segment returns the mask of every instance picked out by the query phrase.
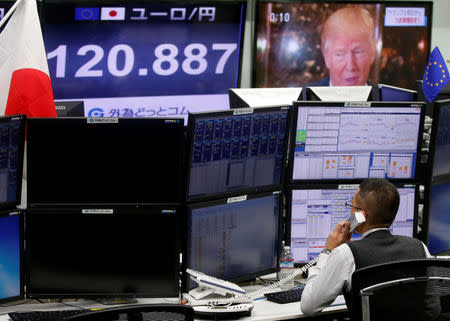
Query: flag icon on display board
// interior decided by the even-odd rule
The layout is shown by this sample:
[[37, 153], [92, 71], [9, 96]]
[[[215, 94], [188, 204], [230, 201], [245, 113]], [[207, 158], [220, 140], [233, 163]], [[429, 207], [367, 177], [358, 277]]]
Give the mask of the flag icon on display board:
[[75, 20], [98, 20], [99, 18], [99, 8], [75, 8]]
[[101, 20], [124, 20], [125, 18], [125, 7], [105, 7], [101, 8]]

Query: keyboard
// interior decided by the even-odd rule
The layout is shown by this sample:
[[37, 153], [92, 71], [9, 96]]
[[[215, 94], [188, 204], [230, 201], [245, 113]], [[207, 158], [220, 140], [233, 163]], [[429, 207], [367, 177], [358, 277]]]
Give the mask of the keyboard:
[[58, 310], [40, 311], [14, 312], [8, 313], [8, 315], [12, 321], [63, 321], [72, 316], [91, 311], [86, 309], [79, 309], [77, 310]]
[[304, 286], [301, 286], [294, 289], [287, 290], [283, 291], [268, 293], [264, 294], [264, 295], [267, 299], [267, 300], [275, 302], [281, 304], [289, 303], [293, 302], [297, 302], [301, 300], [301, 296], [304, 288]]

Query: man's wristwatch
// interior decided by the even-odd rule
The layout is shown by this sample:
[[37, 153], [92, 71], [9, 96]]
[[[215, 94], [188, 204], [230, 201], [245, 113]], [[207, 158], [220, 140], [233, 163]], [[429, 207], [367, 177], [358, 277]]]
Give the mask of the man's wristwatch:
[[320, 252], [326, 254], [330, 254], [331, 252], [332, 251], [326, 248], [325, 248]]

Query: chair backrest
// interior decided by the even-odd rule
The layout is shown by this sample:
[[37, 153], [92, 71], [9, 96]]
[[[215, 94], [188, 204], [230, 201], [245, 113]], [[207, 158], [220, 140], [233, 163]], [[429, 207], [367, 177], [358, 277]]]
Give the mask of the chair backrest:
[[350, 313], [352, 321], [366, 320], [375, 321], [381, 320], [386, 321], [392, 320], [399, 321], [406, 320], [410, 321], [421, 320], [450, 320], [450, 260], [442, 259], [416, 259], [382, 264], [366, 267], [355, 271], [352, 276], [351, 306]]
[[123, 306], [115, 308], [111, 308], [79, 314], [65, 320], [67, 321], [127, 321], [194, 321], [194, 309], [190, 306], [178, 304], [144, 304], [142, 305]]

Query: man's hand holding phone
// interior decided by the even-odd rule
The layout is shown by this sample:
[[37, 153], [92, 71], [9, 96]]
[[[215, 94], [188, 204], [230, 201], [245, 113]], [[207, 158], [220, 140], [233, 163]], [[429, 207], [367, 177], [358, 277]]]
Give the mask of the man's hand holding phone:
[[344, 221], [339, 223], [338, 223], [334, 229], [329, 235], [325, 245], [325, 249], [332, 250], [340, 245], [345, 243], [349, 241], [352, 235], [352, 233], [350, 230], [350, 222], [348, 221]]

